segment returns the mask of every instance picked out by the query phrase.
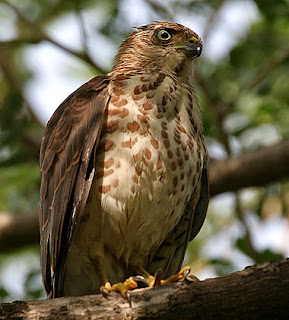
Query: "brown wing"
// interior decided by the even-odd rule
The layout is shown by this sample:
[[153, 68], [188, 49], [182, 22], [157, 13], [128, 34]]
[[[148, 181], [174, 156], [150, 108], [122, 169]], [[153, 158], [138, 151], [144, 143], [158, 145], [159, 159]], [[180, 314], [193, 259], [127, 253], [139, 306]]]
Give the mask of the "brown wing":
[[[198, 203], [197, 204], [194, 215], [193, 216], [193, 220], [191, 225], [190, 236], [189, 241], [192, 241], [196, 236], [199, 232], [203, 224], [206, 217], [207, 210], [209, 202], [209, 190], [208, 177], [207, 168], [204, 168], [201, 181], [202, 187]], [[190, 208], [190, 204], [189, 203], [188, 209]]]
[[206, 167], [203, 170], [201, 182], [201, 191], [197, 205], [193, 205], [193, 198], [189, 203], [185, 212], [178, 224], [172, 232], [156, 251], [151, 256], [148, 263], [147, 270], [153, 275], [157, 269], [163, 269], [165, 279], [166, 278], [176, 273], [180, 270], [188, 244], [199, 232], [204, 222], [206, 216], [209, 199], [208, 179]]
[[40, 154], [41, 185], [40, 198], [40, 223], [41, 245], [41, 261], [43, 281], [48, 297], [57, 297], [62, 295], [65, 266], [67, 253], [81, 217], [90, 189], [94, 174], [94, 151], [98, 144], [104, 116], [104, 112], [109, 99], [107, 85], [109, 81], [106, 76], [99, 76], [90, 80], [69, 96], [58, 108], [51, 118], [47, 125], [42, 142]]

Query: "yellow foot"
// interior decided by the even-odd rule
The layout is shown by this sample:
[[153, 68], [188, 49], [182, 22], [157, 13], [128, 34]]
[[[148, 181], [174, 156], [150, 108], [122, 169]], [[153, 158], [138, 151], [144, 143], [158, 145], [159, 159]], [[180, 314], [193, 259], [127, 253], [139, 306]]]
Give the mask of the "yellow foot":
[[140, 268], [139, 270], [141, 275], [143, 275], [145, 279], [147, 284], [146, 286], [153, 287], [154, 287], [168, 283], [176, 282], [180, 280], [198, 281], [199, 279], [196, 277], [192, 275], [189, 276], [191, 269], [189, 266], [185, 266], [176, 274], [168, 278], [163, 280], [163, 271], [160, 269], [157, 270], [154, 276], [152, 276], [149, 274], [144, 270]]
[[180, 280], [184, 280], [188, 279], [190, 281], [196, 281], [200, 280], [196, 277], [192, 275], [189, 276], [191, 269], [189, 266], [185, 266], [176, 274], [166, 279], [162, 280], [163, 274], [162, 270], [158, 270], [155, 274], [155, 281], [153, 285], [154, 286], [162, 285], [165, 284], [179, 281]]
[[134, 289], [138, 287], [138, 282], [136, 281], [134, 281], [138, 279], [138, 277], [131, 277], [129, 278], [123, 282], [120, 282], [115, 284], [111, 286], [110, 282], [106, 282], [104, 286], [101, 286], [100, 291], [106, 298], [109, 294], [110, 293], [114, 291], [120, 293], [124, 299], [128, 300], [131, 305], [131, 300], [130, 295], [128, 290], [130, 290]]
[[143, 269], [139, 267], [139, 271], [143, 275], [133, 276], [122, 282], [117, 283], [111, 286], [110, 282], [106, 282], [105, 285], [100, 288], [100, 292], [106, 297], [113, 291], [120, 293], [124, 299], [128, 300], [131, 306], [131, 299], [129, 291], [130, 290], [137, 288], [150, 287], [154, 287], [165, 284], [179, 281], [180, 280], [187, 279], [190, 281], [198, 281], [199, 279], [194, 276], [188, 276], [190, 272], [191, 268], [189, 266], [185, 266], [176, 274], [164, 280], [163, 279], [163, 271], [159, 269], [156, 272], [154, 276], [152, 276]]

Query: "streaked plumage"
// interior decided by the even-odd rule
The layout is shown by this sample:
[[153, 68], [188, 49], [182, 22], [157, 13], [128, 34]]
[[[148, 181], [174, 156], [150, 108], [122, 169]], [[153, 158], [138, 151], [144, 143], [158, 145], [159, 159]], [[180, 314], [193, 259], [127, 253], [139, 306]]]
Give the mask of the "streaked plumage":
[[[193, 31], [178, 24], [157, 22], [140, 28], [124, 41], [117, 56], [112, 70], [108, 75], [95, 77], [72, 94], [61, 104], [48, 123], [42, 142], [40, 161], [41, 171], [40, 229], [41, 233], [41, 259], [44, 284], [49, 297], [96, 293], [107, 280], [113, 283], [124, 280], [141, 267], [152, 273], [161, 267], [166, 277], [179, 271], [188, 242], [194, 238], [202, 226], [206, 213], [208, 200], [207, 157], [204, 141], [201, 114], [197, 98], [192, 86], [193, 58], [200, 55], [201, 41]], [[160, 39], [168, 36], [165, 32], [171, 35], [171, 39]]]

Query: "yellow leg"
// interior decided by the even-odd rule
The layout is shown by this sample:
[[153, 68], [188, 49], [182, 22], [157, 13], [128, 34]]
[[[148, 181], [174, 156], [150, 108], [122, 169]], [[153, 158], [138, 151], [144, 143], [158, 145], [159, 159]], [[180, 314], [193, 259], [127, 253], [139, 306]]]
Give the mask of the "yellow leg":
[[[187, 278], [190, 272], [191, 268], [188, 266], [183, 267], [178, 273], [164, 280], [162, 280], [163, 273], [162, 270], [157, 270], [154, 276], [152, 276], [145, 270], [139, 266], [134, 269], [140, 276], [135, 276], [129, 278], [123, 282], [119, 282], [111, 286], [110, 282], [106, 281], [105, 285], [100, 287], [100, 291], [105, 297], [111, 292], [115, 291], [120, 293], [124, 299], [128, 300], [130, 304], [131, 303], [129, 291], [138, 287], [138, 282], [145, 283], [145, 286], [152, 287], [174, 282]], [[190, 276], [190, 280], [196, 281], [198, 280], [195, 276]]]
[[[152, 276], [145, 270], [141, 267], [137, 267], [137, 273], [140, 274], [145, 277], [149, 287], [154, 287], [160, 285], [162, 285], [168, 283], [176, 282], [180, 280], [185, 279], [187, 278], [190, 272], [191, 268], [188, 266], [184, 266], [178, 273], [164, 280], [162, 280], [163, 273], [161, 269], [157, 270], [154, 276]], [[190, 280], [198, 280], [198, 278], [194, 276], [190, 276]]]
[[[176, 282], [180, 280], [185, 279], [187, 278], [190, 272], [191, 268], [188, 266], [184, 266], [178, 273], [164, 280], [161, 280], [160, 282], [161, 286], [163, 284], [169, 283]], [[190, 275], [190, 280], [194, 281], [198, 281], [198, 278], [192, 275]]]
[[124, 299], [128, 299], [127, 292], [129, 290], [131, 290], [137, 288], [138, 286], [137, 282], [133, 280], [133, 277], [131, 277], [122, 282], [120, 282], [115, 284], [111, 286], [112, 285], [108, 282], [104, 283], [106, 284], [100, 288], [100, 292], [105, 295], [108, 293], [115, 291], [120, 293]]

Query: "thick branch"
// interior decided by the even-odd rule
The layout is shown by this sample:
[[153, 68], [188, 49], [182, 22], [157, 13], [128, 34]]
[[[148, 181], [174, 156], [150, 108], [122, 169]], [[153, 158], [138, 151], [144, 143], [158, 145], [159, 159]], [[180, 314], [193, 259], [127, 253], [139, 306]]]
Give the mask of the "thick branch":
[[238, 158], [226, 160], [212, 160], [209, 171], [210, 191], [212, 196], [229, 191], [235, 191], [244, 187], [261, 186], [289, 177], [289, 141], [285, 141], [277, 145], [272, 146], [250, 153], [242, 155]]
[[140, 289], [131, 292], [132, 302], [132, 308], [119, 294], [113, 293], [108, 300], [100, 295], [66, 298], [38, 301], [17, 301], [7, 304], [0, 305], [0, 319], [64, 319], [168, 319], [255, 319], [265, 318], [276, 319], [284, 318], [288, 315], [289, 287], [289, 260], [283, 260], [271, 262], [246, 268], [245, 270], [217, 278], [196, 282], [186, 283], [176, 283], [152, 289]]
[[16, 215], [5, 213], [0, 213], [0, 250], [2, 253], [25, 245], [35, 244], [39, 243], [39, 237], [38, 216], [36, 212], [33, 212], [28, 214]]

